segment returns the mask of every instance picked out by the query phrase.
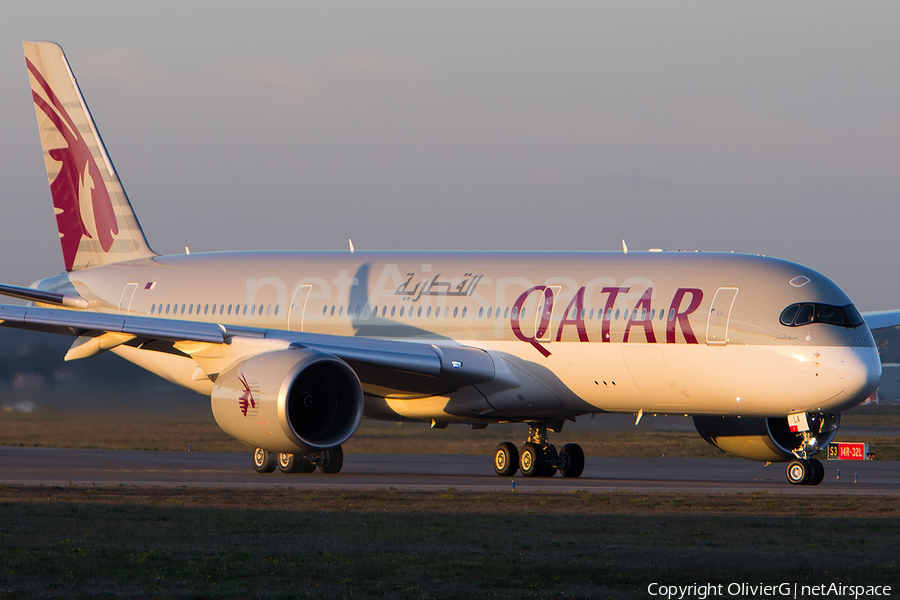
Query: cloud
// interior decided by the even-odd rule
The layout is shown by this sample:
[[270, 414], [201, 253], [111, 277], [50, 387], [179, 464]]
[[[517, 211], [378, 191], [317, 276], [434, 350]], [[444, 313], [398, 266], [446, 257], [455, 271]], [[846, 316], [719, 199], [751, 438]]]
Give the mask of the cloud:
[[383, 56], [374, 54], [343, 53], [329, 56], [325, 61], [327, 66], [353, 74], [371, 77], [385, 77], [398, 78], [418, 77], [428, 73], [428, 68], [422, 64], [404, 61], [392, 61]]
[[113, 49], [104, 52], [84, 54], [78, 57], [76, 68], [79, 75], [86, 78], [106, 80], [137, 88], [150, 88], [169, 87], [175, 83], [174, 75], [144, 60], [134, 51], [118, 49]]
[[255, 88], [268, 98], [270, 108], [281, 111], [294, 109], [301, 102], [309, 98], [314, 88], [311, 78], [306, 75], [296, 68], [282, 63], [271, 61], [241, 61], [225, 65], [223, 69], [226, 75], [235, 79], [235, 87]]

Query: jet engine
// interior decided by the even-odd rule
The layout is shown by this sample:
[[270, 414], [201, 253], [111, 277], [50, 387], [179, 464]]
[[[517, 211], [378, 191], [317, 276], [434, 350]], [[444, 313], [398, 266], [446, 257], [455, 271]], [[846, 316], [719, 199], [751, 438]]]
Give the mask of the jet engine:
[[760, 461], [777, 462], [789, 461], [796, 457], [792, 451], [803, 448], [812, 455], [826, 448], [836, 435], [841, 415], [809, 414], [808, 419], [811, 436], [805, 440], [803, 433], [791, 432], [787, 418], [757, 418], [726, 416], [694, 416], [693, 420], [698, 433], [709, 443], [730, 454], [743, 458]]
[[212, 411], [217, 422], [223, 431], [250, 446], [281, 453], [310, 453], [338, 446], [351, 437], [359, 424], [363, 410], [363, 391], [357, 375], [344, 361], [332, 355], [306, 349], [286, 349], [256, 355], [233, 364], [216, 378], [211, 398]]

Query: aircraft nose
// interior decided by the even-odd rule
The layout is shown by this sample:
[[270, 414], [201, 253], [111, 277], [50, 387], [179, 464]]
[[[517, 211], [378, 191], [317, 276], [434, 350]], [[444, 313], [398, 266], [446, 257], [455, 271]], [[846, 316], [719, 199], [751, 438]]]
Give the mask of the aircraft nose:
[[848, 348], [842, 357], [840, 373], [845, 393], [853, 400], [858, 403], [871, 395], [877, 388], [881, 380], [882, 370], [880, 358], [875, 347], [859, 347], [857, 348]]

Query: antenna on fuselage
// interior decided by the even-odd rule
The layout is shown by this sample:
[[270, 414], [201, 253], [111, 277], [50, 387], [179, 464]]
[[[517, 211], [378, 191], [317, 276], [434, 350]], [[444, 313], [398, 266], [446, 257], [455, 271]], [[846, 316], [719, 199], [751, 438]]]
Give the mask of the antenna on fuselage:
[[628, 253], [628, 249], [626, 243], [624, 239], [622, 239], [622, 247], [624, 254], [626, 254]]
[[353, 239], [348, 239], [350, 252], [353, 253], [355, 252], [354, 246], [352, 240]]

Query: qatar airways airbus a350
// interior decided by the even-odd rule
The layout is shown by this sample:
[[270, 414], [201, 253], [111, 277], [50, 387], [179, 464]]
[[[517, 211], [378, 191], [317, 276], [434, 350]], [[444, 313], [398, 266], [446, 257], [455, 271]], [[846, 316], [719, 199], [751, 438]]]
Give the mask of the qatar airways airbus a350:
[[60, 46], [49, 42], [24, 42], [25, 54], [66, 272], [36, 282], [29, 288], [0, 285], [0, 293], [30, 301], [28, 306], [0, 305], [2, 325], [69, 335], [75, 338], [65, 360], [82, 359], [107, 350], [185, 387], [211, 396], [212, 411], [222, 430], [253, 448], [253, 466], [261, 472], [339, 471], [343, 460], [341, 445], [353, 435], [361, 418], [469, 425], [478, 429], [494, 423], [525, 423], [529, 431], [523, 446], [501, 441], [493, 458], [498, 476], [580, 476], [585, 458], [577, 443], [554, 447], [547, 432], [562, 433], [564, 422], [595, 413], [690, 414], [703, 438], [731, 454], [762, 461], [785, 461], [791, 484], [818, 484], [825, 472], [815, 457], [836, 435], [840, 414], [868, 397], [878, 385], [882, 370], [871, 332], [847, 295], [829, 278], [803, 265], [763, 256], [698, 252], [226, 252], [159, 256], [151, 249], [107, 153]]

